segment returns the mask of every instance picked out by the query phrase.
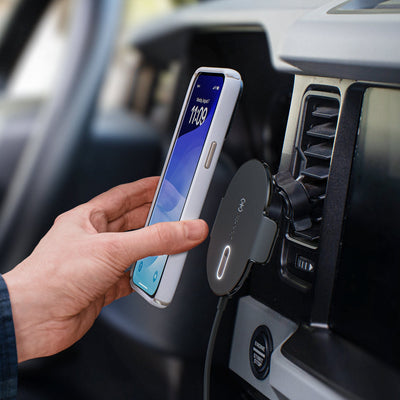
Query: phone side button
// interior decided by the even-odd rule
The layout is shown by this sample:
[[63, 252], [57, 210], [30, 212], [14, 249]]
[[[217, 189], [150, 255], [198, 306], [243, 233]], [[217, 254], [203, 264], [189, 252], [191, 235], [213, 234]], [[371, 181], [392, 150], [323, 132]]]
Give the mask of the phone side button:
[[209, 169], [210, 166], [217, 146], [217, 143], [214, 141], [213, 141], [210, 146], [210, 148], [206, 159], [205, 166], [206, 169]]

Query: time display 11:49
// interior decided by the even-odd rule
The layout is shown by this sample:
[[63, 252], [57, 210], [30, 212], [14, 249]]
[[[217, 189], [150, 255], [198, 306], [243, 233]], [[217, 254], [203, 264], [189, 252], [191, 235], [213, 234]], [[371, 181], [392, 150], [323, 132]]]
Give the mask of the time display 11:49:
[[203, 124], [206, 119], [208, 111], [208, 108], [203, 106], [199, 107], [198, 105], [194, 105], [191, 110], [191, 114], [189, 120], [189, 124], [194, 124], [198, 126]]

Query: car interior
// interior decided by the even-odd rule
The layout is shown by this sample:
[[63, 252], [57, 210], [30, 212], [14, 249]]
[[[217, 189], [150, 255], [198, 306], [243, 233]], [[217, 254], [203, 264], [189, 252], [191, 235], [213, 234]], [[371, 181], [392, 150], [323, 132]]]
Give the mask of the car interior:
[[[57, 215], [116, 185], [160, 173], [191, 76], [201, 66], [232, 68], [242, 75], [243, 91], [200, 215], [212, 229], [220, 202], [237, 170], [247, 161], [255, 159], [267, 164], [281, 202], [274, 216], [278, 229], [270, 259], [266, 263], [254, 262], [243, 285], [230, 299], [217, 332], [211, 367], [210, 398], [247, 400], [306, 399], [400, 399], [400, 211], [400, 3], [396, 0], [248, 0], [191, 1], [137, 24], [121, 27], [128, 1], [116, 0], [19, 0], [12, 3], [0, 36], [0, 251], [0, 273], [8, 271], [28, 255], [53, 222]], [[202, 399], [204, 366], [209, 339], [219, 299], [209, 287], [206, 268], [209, 239], [189, 252], [174, 299], [166, 309], [155, 308], [134, 293], [104, 308], [91, 330], [76, 345], [52, 357], [28, 361], [19, 365], [18, 398], [22, 400], [73, 399]], [[56, 10], [61, 11], [65, 39], [49, 90], [44, 96], [16, 95], [16, 76], [43, 23]], [[39, 56], [43, 65], [53, 63], [54, 53], [42, 50]], [[40, 71], [27, 77], [31, 85], [43, 77]]]

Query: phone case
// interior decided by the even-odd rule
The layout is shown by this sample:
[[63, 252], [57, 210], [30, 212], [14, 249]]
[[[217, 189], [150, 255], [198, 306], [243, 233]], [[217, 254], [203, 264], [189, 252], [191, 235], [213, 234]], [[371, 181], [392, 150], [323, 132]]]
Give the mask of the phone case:
[[[186, 200], [180, 220], [187, 220], [199, 218], [208, 190], [223, 144], [238, 99], [242, 89], [242, 82], [240, 74], [236, 70], [221, 68], [202, 67], [196, 70], [190, 82], [164, 165], [161, 175], [163, 177], [178, 135], [180, 126], [192, 91], [193, 85], [198, 75], [202, 73], [224, 74], [224, 83], [215, 111], [200, 157]], [[154, 296], [150, 296], [139, 287], [132, 282], [133, 267], [131, 271], [131, 284], [137, 293], [154, 306], [161, 308], [168, 306], [172, 300], [178, 284], [186, 258], [187, 252], [168, 256], [158, 288]], [[147, 226], [155, 204], [154, 199], [145, 225]], [[160, 179], [154, 198], [156, 200], [162, 179]], [[211, 161], [209, 157], [211, 146], [215, 149]]]

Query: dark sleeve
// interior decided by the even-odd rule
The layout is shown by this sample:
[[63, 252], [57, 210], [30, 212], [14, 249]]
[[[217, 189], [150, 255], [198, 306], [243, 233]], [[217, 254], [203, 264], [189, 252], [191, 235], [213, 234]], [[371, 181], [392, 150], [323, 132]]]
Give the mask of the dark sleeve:
[[0, 276], [0, 400], [15, 400], [17, 392], [17, 372], [18, 368], [17, 363], [17, 355], [15, 335], [10, 301], [7, 287], [1, 275]]

